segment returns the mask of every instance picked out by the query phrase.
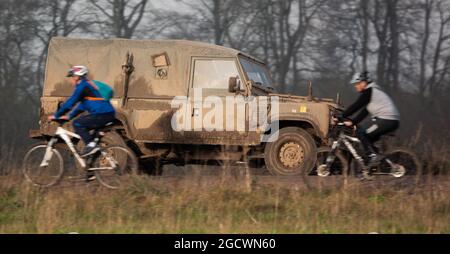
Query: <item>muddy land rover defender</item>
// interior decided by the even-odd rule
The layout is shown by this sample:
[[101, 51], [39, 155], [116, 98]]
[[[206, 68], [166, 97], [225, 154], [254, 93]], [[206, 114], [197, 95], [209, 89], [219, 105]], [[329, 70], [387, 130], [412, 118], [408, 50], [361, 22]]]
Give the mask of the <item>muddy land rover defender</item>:
[[30, 137], [44, 139], [55, 132], [56, 124], [47, 121], [47, 116], [54, 113], [72, 92], [73, 88], [65, 77], [67, 70], [74, 65], [85, 65], [90, 69], [89, 78], [108, 83], [114, 90], [114, 96], [111, 101], [116, 110], [117, 122], [113, 131], [107, 134], [103, 142], [129, 146], [148, 169], [159, 174], [163, 164], [217, 163], [228, 164], [245, 161], [262, 163], [274, 175], [296, 175], [314, 166], [316, 147], [326, 142], [331, 114], [338, 106], [333, 100], [276, 93], [268, 68], [263, 62], [240, 51], [206, 43], [178, 40], [137, 40], [115, 39], [102, 40], [61, 38], [55, 37], [49, 44], [45, 75], [45, 81], [40, 110], [40, 129], [30, 131]]

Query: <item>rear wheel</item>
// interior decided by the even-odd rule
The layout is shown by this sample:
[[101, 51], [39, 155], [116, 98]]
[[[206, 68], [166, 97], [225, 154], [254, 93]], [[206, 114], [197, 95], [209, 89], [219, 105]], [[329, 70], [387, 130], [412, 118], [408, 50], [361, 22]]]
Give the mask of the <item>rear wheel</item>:
[[349, 175], [348, 171], [349, 167], [347, 159], [338, 149], [334, 155], [334, 160], [330, 167], [327, 167], [326, 161], [331, 152], [331, 149], [327, 147], [322, 147], [317, 150], [317, 159], [315, 165], [313, 169], [309, 171], [305, 171], [303, 178], [306, 185], [308, 189], [313, 190], [318, 190], [322, 191], [327, 190], [332, 190], [339, 189], [343, 187], [348, 183], [349, 179]]
[[411, 151], [405, 148], [393, 148], [385, 153], [385, 159], [383, 159], [378, 167], [376, 172], [381, 174], [382, 178], [386, 180], [380, 181], [385, 185], [390, 183], [391, 187], [404, 189], [407, 188], [413, 188], [417, 187], [423, 183], [422, 165], [416, 155]]
[[[33, 146], [28, 151], [24, 156], [22, 168], [22, 172], [26, 180], [32, 183], [37, 186], [44, 187], [49, 187], [57, 184], [61, 179], [63, 175], [64, 171], [64, 165], [63, 158], [61, 154], [57, 149], [53, 148], [46, 154], [47, 148], [46, 144], [41, 143]], [[44, 158], [47, 155], [48, 157], [45, 163]]]
[[289, 127], [279, 130], [279, 135], [276, 141], [267, 143], [264, 152], [266, 166], [269, 172], [274, 175], [282, 175], [286, 176], [299, 175], [306, 171], [310, 171], [314, 164], [316, 153], [316, 146], [314, 140], [309, 133], [302, 129], [297, 127]]
[[[382, 189], [386, 188], [395, 190], [412, 191], [417, 187], [421, 187], [424, 182], [424, 179], [422, 171], [422, 166], [416, 155], [408, 149], [399, 147], [397, 148], [393, 148], [389, 150], [382, 155], [384, 157], [380, 162], [378, 166], [371, 168], [372, 181], [364, 181], [365, 185], [375, 189]], [[361, 166], [353, 159], [351, 173], [358, 177], [361, 172]]]
[[117, 189], [122, 187], [134, 177], [138, 174], [138, 161], [134, 153], [129, 149], [125, 147], [117, 146], [111, 146], [102, 149], [101, 153], [95, 159], [90, 169], [95, 171], [96, 176], [99, 182], [104, 186], [111, 189]]
[[[101, 138], [99, 146], [103, 147], [114, 146], [119, 146], [126, 147], [126, 144], [124, 140], [120, 134], [114, 131], [109, 131], [105, 133], [105, 135]], [[85, 145], [82, 139], [77, 144], [77, 151], [81, 151], [84, 149]], [[77, 168], [82, 171], [84, 170], [79, 163], [75, 159]]]

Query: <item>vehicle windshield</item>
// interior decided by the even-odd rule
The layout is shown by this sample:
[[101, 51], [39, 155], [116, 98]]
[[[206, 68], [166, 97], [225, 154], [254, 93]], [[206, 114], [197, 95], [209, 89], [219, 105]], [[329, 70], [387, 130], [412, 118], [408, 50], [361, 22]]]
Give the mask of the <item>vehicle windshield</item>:
[[258, 83], [263, 86], [266, 87], [272, 87], [272, 81], [266, 68], [266, 67], [261, 64], [248, 60], [244, 58], [241, 57], [239, 58], [244, 70], [246, 73], [248, 78], [256, 83]]

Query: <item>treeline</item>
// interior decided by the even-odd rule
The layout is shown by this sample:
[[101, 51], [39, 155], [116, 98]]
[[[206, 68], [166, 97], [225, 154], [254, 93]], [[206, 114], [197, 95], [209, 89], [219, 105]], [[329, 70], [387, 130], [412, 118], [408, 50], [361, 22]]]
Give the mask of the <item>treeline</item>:
[[23, 146], [28, 129], [36, 127], [44, 74], [47, 45], [53, 36], [62, 36], [96, 38], [183, 39], [204, 41], [236, 48], [264, 60], [271, 68], [278, 90], [296, 94], [306, 92], [306, 81], [313, 80], [316, 95], [334, 97], [338, 91], [347, 104], [355, 95], [347, 84], [352, 74], [360, 69], [367, 69], [373, 73], [377, 82], [396, 98], [400, 105], [407, 132], [413, 133], [422, 122], [425, 133], [449, 136], [450, 123], [447, 113], [450, 109], [450, 1], [442, 0], [219, 0], [174, 0], [170, 1], [158, 0], [0, 0], [0, 140], [2, 157], [13, 153], [11, 147]]

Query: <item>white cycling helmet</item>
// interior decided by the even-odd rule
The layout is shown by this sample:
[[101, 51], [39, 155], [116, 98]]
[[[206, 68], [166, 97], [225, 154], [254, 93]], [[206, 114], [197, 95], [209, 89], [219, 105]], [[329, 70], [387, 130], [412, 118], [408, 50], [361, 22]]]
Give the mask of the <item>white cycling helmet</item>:
[[84, 66], [73, 66], [68, 72], [67, 77], [79, 76], [82, 77], [88, 74], [88, 68]]
[[368, 83], [372, 83], [372, 81], [370, 77], [369, 72], [365, 71], [361, 72], [359, 72], [354, 74], [350, 82], [350, 84], [352, 84], [353, 85], [362, 81], [366, 81]]

